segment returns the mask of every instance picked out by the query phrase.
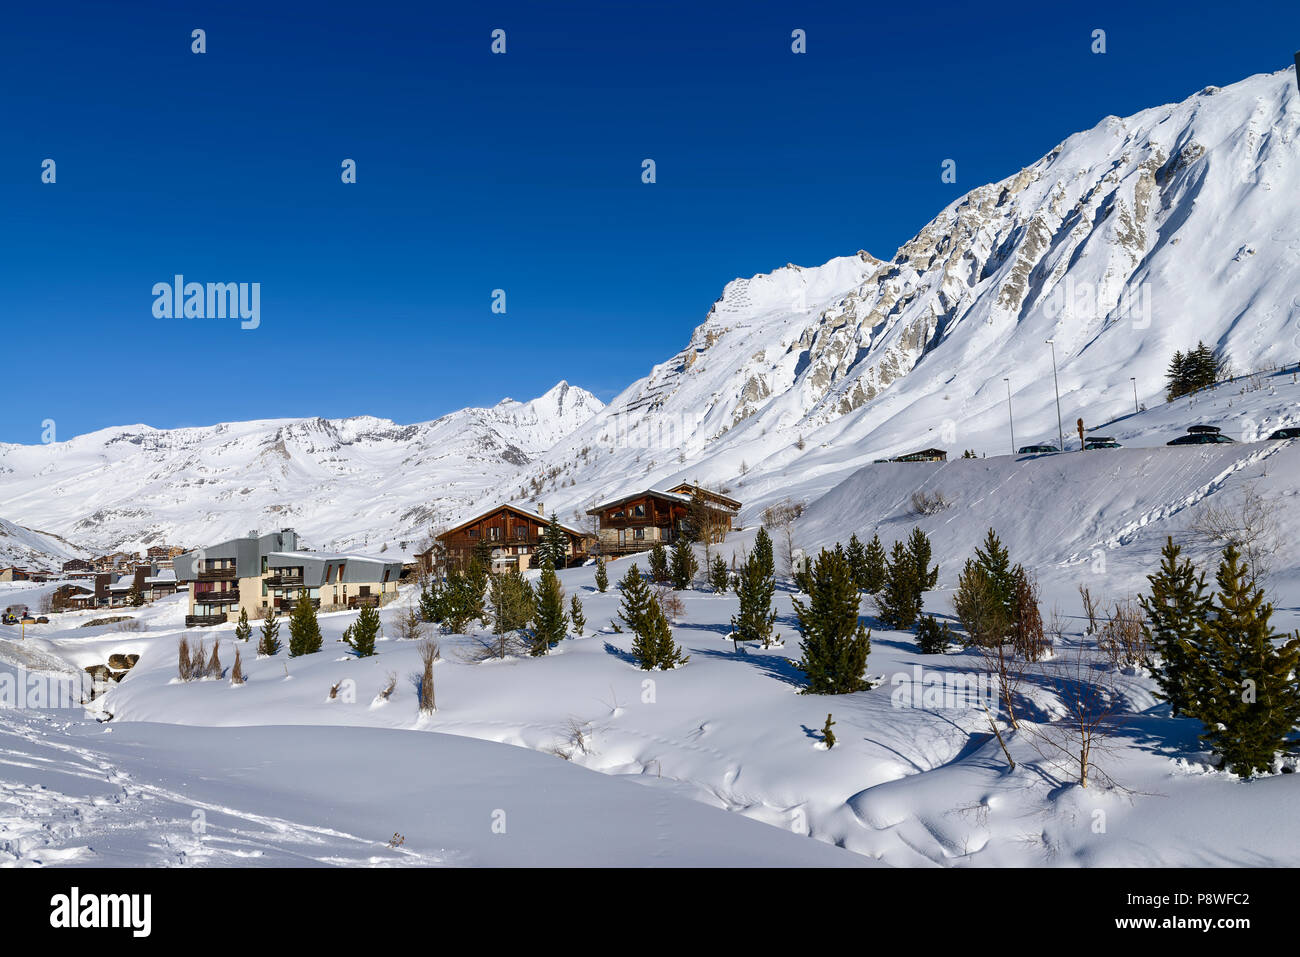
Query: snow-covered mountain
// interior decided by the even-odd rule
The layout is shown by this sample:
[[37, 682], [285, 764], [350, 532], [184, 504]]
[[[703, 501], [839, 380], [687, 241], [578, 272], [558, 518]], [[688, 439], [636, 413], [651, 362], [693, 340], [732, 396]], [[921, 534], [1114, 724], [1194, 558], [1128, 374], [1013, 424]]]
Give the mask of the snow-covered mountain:
[[88, 552], [57, 535], [28, 528], [0, 519], [0, 567], [16, 566], [30, 570], [51, 570], [69, 559], [89, 557]]
[[295, 525], [316, 545], [402, 548], [443, 522], [499, 499], [538, 498], [573, 522], [588, 505], [620, 489], [687, 479], [732, 489], [749, 518], [797, 481], [807, 497], [827, 491], [874, 459], [929, 445], [994, 453], [1008, 450], [1008, 388], [1019, 444], [1057, 439], [1053, 358], [1066, 437], [1079, 417], [1092, 428], [1133, 410], [1135, 402], [1159, 403], [1170, 355], [1201, 340], [1226, 351], [1239, 371], [1300, 360], [1300, 99], [1290, 67], [1095, 126], [1066, 140], [1026, 168], [956, 199], [887, 261], [862, 252], [807, 269], [794, 265], [728, 283], [684, 348], [603, 407], [589, 394], [562, 383], [537, 401], [461, 411], [431, 423], [403, 427], [383, 419], [279, 420], [162, 431], [142, 426], [108, 430], [46, 447], [0, 446], [0, 514], [96, 548], [210, 540], [261, 526]]
[[599, 400], [586, 391], [563, 382], [528, 403], [506, 399], [493, 407], [464, 409], [430, 422], [407, 426], [368, 416], [343, 419], [280, 419], [166, 430], [141, 425], [108, 429], [45, 446], [0, 445], [0, 507], [91, 549], [137, 548], [158, 543], [197, 545], [244, 533], [253, 528], [295, 526], [315, 547], [408, 547], [430, 526], [479, 499], [485, 489], [516, 473], [603, 407]]
[[1162, 401], [1165, 369], [1174, 351], [1203, 341], [1226, 351], [1239, 372], [1300, 359], [1300, 104], [1293, 68], [1199, 91], [1181, 103], [1149, 109], [1125, 119], [1109, 116], [1017, 173], [958, 198], [885, 262], [862, 252], [810, 269], [792, 265], [728, 285], [682, 351], [626, 390], [545, 458], [563, 477], [543, 497], [566, 510], [583, 507], [634, 475], [641, 484], [692, 478], [732, 488], [753, 509], [779, 495], [789, 479], [823, 476], [822, 490], [875, 458], [928, 446], [1002, 453], [1008, 446], [1008, 378], [1017, 437], [1025, 443], [1057, 440], [1053, 348], [1067, 439], [1079, 417], [1091, 428], [1135, 407]]

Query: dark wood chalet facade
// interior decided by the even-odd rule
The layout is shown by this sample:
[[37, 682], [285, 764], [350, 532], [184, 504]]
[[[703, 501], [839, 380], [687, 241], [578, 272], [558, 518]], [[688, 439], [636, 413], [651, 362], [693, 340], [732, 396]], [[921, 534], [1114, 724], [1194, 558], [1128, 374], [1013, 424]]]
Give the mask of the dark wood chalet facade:
[[601, 504], [587, 512], [598, 520], [598, 547], [601, 554], [616, 555], [634, 553], [650, 549], [657, 543], [672, 544], [688, 530], [693, 498], [697, 495], [705, 504], [709, 523], [717, 530], [719, 538], [732, 528], [732, 520], [742, 504], [726, 496], [687, 484], [681, 484], [668, 491], [648, 489]]
[[[438, 571], [441, 564], [451, 568], [463, 568], [484, 542], [492, 552], [492, 571], [528, 570], [549, 523], [548, 517], [505, 503], [436, 536], [438, 546], [418, 555], [421, 569]], [[587, 558], [587, 537], [580, 531], [561, 525], [568, 539], [567, 564], [574, 565]]]

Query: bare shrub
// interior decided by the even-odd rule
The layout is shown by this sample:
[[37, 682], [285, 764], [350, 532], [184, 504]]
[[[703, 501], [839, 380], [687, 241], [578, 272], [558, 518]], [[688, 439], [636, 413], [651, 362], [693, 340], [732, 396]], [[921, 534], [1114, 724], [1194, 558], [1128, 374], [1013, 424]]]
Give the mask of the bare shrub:
[[1089, 588], [1080, 582], [1078, 589], [1083, 606], [1085, 616], [1088, 620], [1087, 634], [1095, 634], [1097, 630], [1097, 625], [1099, 614], [1099, 605], [1097, 600], [1091, 593]]
[[[187, 636], [182, 635], [178, 642], [178, 676], [181, 681], [187, 682], [194, 679], [194, 657]], [[202, 653], [200, 649], [197, 656], [201, 660]]]
[[242, 685], [245, 681], [245, 677], [243, 673], [241, 655], [239, 647], [237, 645], [235, 659], [231, 671], [231, 685]]
[[115, 630], [119, 632], [128, 632], [133, 633], [142, 631], [142, 624], [137, 618], [129, 617], [118, 622], [117, 628]]
[[438, 643], [429, 639], [420, 644], [418, 652], [422, 666], [422, 671], [419, 689], [419, 711], [424, 714], [432, 714], [436, 709], [434, 677], [434, 662], [440, 658]]
[[787, 572], [793, 574], [795, 567], [794, 525], [803, 513], [806, 504], [788, 498], [765, 508], [762, 514], [762, 524], [778, 531], [782, 537], [782, 555]]
[[1012, 628], [1011, 637], [1016, 653], [1027, 662], [1037, 662], [1045, 653], [1047, 644], [1039, 604], [1039, 587], [1036, 579], [1029, 572], [1018, 577], [1016, 588], [1016, 620]]
[[940, 491], [928, 492], [924, 490], [916, 490], [911, 497], [911, 513], [920, 516], [924, 516], [936, 514], [950, 507], [951, 503]]
[[1037, 752], [1047, 763], [1085, 788], [1095, 779], [1108, 786], [1115, 786], [1115, 782], [1098, 764], [1098, 757], [1115, 749], [1110, 739], [1125, 721], [1123, 697], [1114, 683], [1114, 672], [1099, 661], [1081, 641], [1070, 654], [1041, 664], [1043, 684], [1054, 691], [1060, 704], [1060, 713], [1050, 721], [1030, 727], [1028, 737]]
[[1006, 644], [1001, 641], [996, 641], [989, 645], [975, 645], [983, 659], [986, 668], [995, 679], [998, 686], [998, 696], [1010, 727], [1018, 730], [1017, 706], [1019, 695], [1019, 690], [1024, 681], [1026, 669], [1024, 664]]
[[1149, 654], [1144, 629], [1145, 618], [1139, 604], [1133, 598], [1114, 602], [1113, 609], [1103, 624], [1097, 639], [1097, 646], [1114, 668], [1136, 668], [1148, 660]]
[[223, 673], [223, 668], [219, 656], [220, 639], [217, 639], [214, 643], [211, 656], [203, 672], [203, 677], [209, 677], [220, 678]]
[[330, 700], [336, 700], [342, 685], [346, 679], [340, 679], [339, 681], [331, 686], [328, 696]]
[[425, 629], [425, 624], [421, 619], [413, 602], [406, 609], [406, 610], [398, 615], [395, 625], [396, 633], [398, 640], [404, 640], [417, 641], [423, 637]]
[[389, 672], [387, 676], [387, 683], [384, 689], [381, 690], [378, 696], [381, 700], [388, 700], [396, 689], [398, 681], [398, 675], [394, 672]]
[[1252, 482], [1244, 486], [1240, 502], [1233, 504], [1217, 504], [1212, 498], [1204, 500], [1192, 516], [1186, 529], [1193, 544], [1220, 551], [1231, 545], [1238, 550], [1258, 582], [1264, 582], [1271, 574], [1274, 562], [1281, 548], [1276, 509], [1268, 504]]
[[1048, 644], [1053, 647], [1062, 647], [1068, 630], [1067, 620], [1059, 607], [1054, 605], [1050, 614], [1044, 625], [1044, 631]]
[[685, 612], [684, 603], [677, 593], [668, 585], [662, 584], [655, 586], [655, 598], [666, 619], [672, 623], [677, 623]]

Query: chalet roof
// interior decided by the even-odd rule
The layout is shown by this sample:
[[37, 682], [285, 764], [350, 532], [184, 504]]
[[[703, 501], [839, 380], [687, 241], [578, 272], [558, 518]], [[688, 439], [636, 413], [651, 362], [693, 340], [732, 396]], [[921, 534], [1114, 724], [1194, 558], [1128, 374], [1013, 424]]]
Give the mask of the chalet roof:
[[687, 504], [691, 503], [691, 496], [682, 494], [651, 489], [647, 489], [622, 496], [616, 499], [599, 504], [587, 510], [587, 514], [594, 515], [604, 510], [638, 498], [647, 497], [652, 497], [676, 503]]
[[[511, 503], [501, 503], [459, 524], [440, 533], [436, 538], [441, 539], [489, 517], [503, 509], [545, 525], [550, 523], [550, 519], [544, 516]], [[560, 523], [560, 528], [567, 533], [580, 538], [586, 534]]]
[[916, 458], [936, 456], [947, 456], [946, 450], [935, 448], [928, 448], [903, 454], [896, 457], [890, 461], [904, 461]]
[[742, 506], [741, 502], [719, 492], [691, 483], [682, 483], [668, 490], [672, 493], [683, 494], [690, 496], [696, 490], [704, 496], [716, 499], [726, 504], [734, 510], [739, 510]]

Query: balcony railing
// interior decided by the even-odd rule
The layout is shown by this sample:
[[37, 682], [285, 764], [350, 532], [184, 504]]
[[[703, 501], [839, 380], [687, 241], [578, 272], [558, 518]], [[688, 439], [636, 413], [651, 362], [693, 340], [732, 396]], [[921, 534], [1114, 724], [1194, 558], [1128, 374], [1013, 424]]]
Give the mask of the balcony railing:
[[304, 578], [302, 574], [274, 574], [265, 579], [266, 586], [272, 587], [301, 586], [304, 584]]
[[237, 588], [225, 591], [194, 592], [194, 603], [217, 604], [230, 604], [239, 602], [241, 596]]
[[224, 624], [227, 620], [226, 615], [222, 614], [216, 615], [187, 615], [185, 618], [185, 625], [187, 628], [192, 627], [203, 627]]
[[[279, 608], [286, 612], [292, 612], [296, 607], [298, 603], [301, 599], [282, 599]], [[320, 609], [320, 598], [313, 598], [309, 600], [314, 608]]]
[[365, 607], [372, 607], [376, 608], [380, 607], [380, 596], [377, 594], [365, 596], [350, 596], [347, 600], [347, 606], [349, 609]]
[[219, 568], [217, 569], [202, 569], [198, 571], [196, 576], [198, 581], [225, 581], [236, 580], [238, 576], [236, 568]]

